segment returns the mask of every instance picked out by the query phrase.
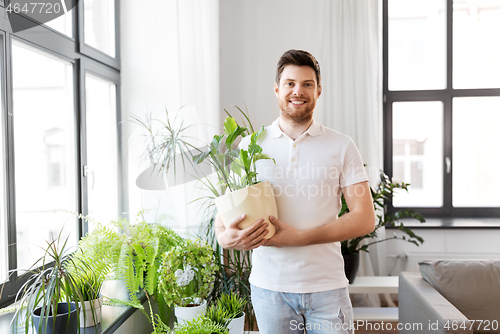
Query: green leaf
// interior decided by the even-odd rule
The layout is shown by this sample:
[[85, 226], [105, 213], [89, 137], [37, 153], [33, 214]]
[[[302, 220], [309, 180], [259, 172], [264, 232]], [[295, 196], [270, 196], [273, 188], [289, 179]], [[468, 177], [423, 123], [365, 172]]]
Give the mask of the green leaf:
[[251, 166], [251, 162], [249, 158], [248, 151], [244, 150], [240, 150], [239, 154], [239, 158], [243, 167], [245, 169], [245, 173], [249, 171]]
[[192, 157], [194, 163], [199, 164], [203, 162], [211, 153], [211, 150], [204, 152], [197, 155], [193, 156], [193, 159]]
[[236, 131], [237, 128], [239, 127], [236, 121], [233, 117], [231, 117], [227, 116], [224, 122], [224, 134], [225, 132], [226, 136], [229, 136]]

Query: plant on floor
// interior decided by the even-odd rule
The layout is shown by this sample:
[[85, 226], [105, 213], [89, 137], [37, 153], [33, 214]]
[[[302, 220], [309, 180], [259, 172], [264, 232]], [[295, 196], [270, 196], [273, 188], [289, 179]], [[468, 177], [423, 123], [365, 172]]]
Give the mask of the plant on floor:
[[[342, 253], [357, 253], [361, 251], [368, 251], [368, 247], [375, 244], [389, 240], [397, 239], [406, 241], [414, 244], [418, 246], [424, 242], [422, 238], [414, 233], [410, 228], [404, 226], [400, 219], [405, 218], [414, 218], [422, 223], [426, 221], [423, 216], [413, 210], [403, 210], [397, 211], [391, 214], [385, 213], [385, 200], [392, 200], [396, 189], [408, 190], [409, 183], [392, 182], [389, 177], [381, 170], [379, 185], [375, 188], [370, 188], [374, 206], [376, 212], [381, 210], [382, 214], [377, 214], [378, 221], [373, 232], [359, 237], [347, 240], [341, 242]], [[397, 228], [405, 234], [400, 237], [396, 235], [380, 240], [375, 239], [379, 229], [388, 226]], [[343, 195], [342, 198], [342, 207], [339, 213], [339, 217], [349, 212], [349, 209]], [[374, 241], [363, 243], [364, 239], [374, 239]]]

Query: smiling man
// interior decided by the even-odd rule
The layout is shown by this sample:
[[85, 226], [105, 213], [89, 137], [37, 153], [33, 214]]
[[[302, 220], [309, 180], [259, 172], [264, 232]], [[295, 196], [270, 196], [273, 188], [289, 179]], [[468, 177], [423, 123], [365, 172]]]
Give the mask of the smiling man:
[[[322, 92], [319, 62], [309, 53], [301, 50], [289, 50], [283, 54], [278, 63], [274, 89], [280, 109], [280, 117], [270, 125], [258, 140], [264, 152], [275, 159], [276, 165], [268, 160], [257, 162], [258, 180], [271, 182], [277, 201], [279, 220], [274, 217], [269, 218], [278, 231], [270, 240], [265, 239], [267, 225], [261, 219], [242, 231], [236, 227], [243, 217], [236, 218], [226, 229], [218, 216], [215, 224], [217, 238], [222, 247], [243, 250], [253, 249], [251, 277], [252, 301], [261, 334], [298, 333], [352, 333], [353, 314], [349, 297], [341, 252], [340, 241], [371, 233], [375, 226], [375, 216], [368, 181], [359, 152], [351, 138], [321, 125], [313, 118], [316, 102]], [[351, 212], [338, 218], [342, 192]], [[244, 147], [249, 144], [246, 137], [240, 146]]]

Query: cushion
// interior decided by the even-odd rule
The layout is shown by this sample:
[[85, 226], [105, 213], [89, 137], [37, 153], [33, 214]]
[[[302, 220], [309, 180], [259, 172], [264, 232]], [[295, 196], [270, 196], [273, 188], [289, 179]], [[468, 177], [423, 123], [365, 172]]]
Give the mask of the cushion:
[[[474, 333], [500, 333], [500, 261], [437, 260], [433, 261], [424, 261], [419, 263], [422, 277], [470, 320], [476, 320], [476, 321], [473, 326]], [[477, 320], [484, 320], [482, 323]]]

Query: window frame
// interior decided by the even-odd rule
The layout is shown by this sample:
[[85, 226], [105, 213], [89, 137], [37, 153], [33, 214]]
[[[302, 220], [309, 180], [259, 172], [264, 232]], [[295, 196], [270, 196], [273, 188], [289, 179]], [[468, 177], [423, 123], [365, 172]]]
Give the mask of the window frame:
[[[391, 179], [393, 174], [393, 135], [392, 131], [393, 121], [392, 109], [395, 102], [407, 102], [438, 101], [443, 102], [443, 207], [394, 207], [391, 200], [386, 200], [387, 212], [392, 213], [400, 210], [413, 209], [430, 218], [488, 218], [500, 216], [500, 207], [453, 207], [452, 202], [453, 157], [452, 153], [453, 133], [452, 104], [453, 98], [460, 97], [500, 96], [500, 88], [457, 89], [453, 89], [453, 0], [446, 0], [446, 88], [439, 90], [412, 90], [390, 91], [388, 87], [388, 72], [389, 68], [388, 41], [389, 34], [388, 23], [388, 0], [383, 0], [382, 18], [383, 32], [383, 46], [382, 50], [383, 56], [383, 121], [384, 171]], [[444, 160], [448, 156], [451, 160], [451, 170], [447, 174]]]
[[[0, 64], [3, 74], [0, 83], [3, 98], [0, 102], [4, 105], [0, 117], [3, 117], [5, 161], [1, 161], [5, 168], [5, 182], [7, 227], [8, 259], [9, 271], [17, 268], [15, 184], [14, 135], [12, 71], [12, 41], [17, 40], [43, 52], [48, 53], [73, 64], [73, 89], [75, 126], [74, 131], [77, 156], [76, 161], [76, 188], [77, 208], [83, 215], [87, 214], [86, 200], [87, 178], [83, 176], [83, 168], [86, 158], [85, 133], [86, 135], [85, 118], [85, 75], [86, 71], [116, 84], [116, 100], [118, 167], [117, 176], [119, 181], [124, 180], [124, 174], [121, 138], [122, 134], [120, 126], [121, 118], [120, 92], [121, 88], [120, 68], [119, 17], [119, 0], [114, 0], [115, 6], [115, 55], [115, 59], [97, 50], [91, 51], [89, 46], [82, 47], [83, 37], [83, 1], [79, 1], [78, 5], [72, 10], [73, 22], [72, 28], [73, 38], [65, 35], [45, 25], [39, 25], [27, 30], [13, 33], [4, 7], [0, 5], [0, 23]], [[28, 277], [18, 277], [17, 272], [13, 272], [6, 282], [0, 282], [0, 289], [3, 285], [3, 291], [0, 301], [0, 308], [13, 302], [17, 292], [26, 281]], [[118, 182], [119, 200], [117, 213], [126, 212], [127, 201], [125, 201], [127, 188], [122, 182]], [[88, 229], [86, 220], [78, 220], [77, 226], [74, 231], [78, 239], [82, 237]]]

